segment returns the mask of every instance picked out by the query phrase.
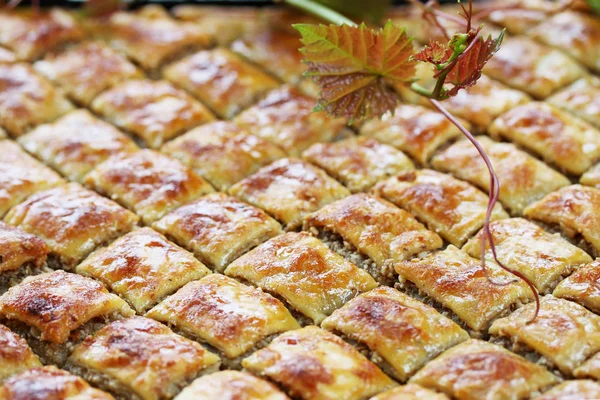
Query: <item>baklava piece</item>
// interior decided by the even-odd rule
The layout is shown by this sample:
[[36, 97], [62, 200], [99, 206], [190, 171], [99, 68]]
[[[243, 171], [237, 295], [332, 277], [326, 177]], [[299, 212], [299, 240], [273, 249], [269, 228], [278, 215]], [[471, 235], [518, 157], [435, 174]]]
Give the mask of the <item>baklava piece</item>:
[[36, 275], [50, 270], [45, 265], [48, 249], [44, 241], [37, 237], [0, 221], [0, 294], [4, 293], [9, 288], [19, 283], [23, 279], [28, 276]]
[[115, 321], [101, 329], [95, 334], [87, 338], [75, 348], [67, 363], [67, 368], [96, 386], [110, 392], [118, 399], [133, 399], [148, 400], [171, 399], [184, 387], [198, 376], [219, 370], [219, 357], [209, 352], [199, 344], [174, 333], [167, 327], [153, 320], [141, 317], [133, 317], [128, 319]]
[[[557, 48], [570, 55], [592, 70], [600, 73], [600, 21], [595, 15], [568, 10], [556, 14], [546, 19], [527, 33], [537, 40], [546, 44]], [[552, 35], [547, 34], [551, 31]]]
[[314, 111], [315, 100], [290, 86], [285, 86], [269, 92], [265, 97], [254, 106], [244, 111], [235, 118], [234, 122], [252, 134], [254, 134], [279, 146], [290, 156], [297, 157], [306, 149], [315, 143], [331, 141], [341, 133], [346, 123], [346, 119], [330, 117], [325, 111]]
[[448, 350], [420, 370], [410, 381], [428, 388], [440, 391], [457, 400], [496, 399], [523, 399], [528, 398], [535, 393], [543, 390], [558, 382], [558, 378], [541, 366], [533, 363], [499, 346], [478, 340], [471, 339]]
[[600, 287], [597, 286], [600, 281], [600, 260], [596, 260], [580, 268], [557, 286], [553, 293], [554, 296], [574, 301], [586, 307], [596, 313], [600, 313]]
[[377, 182], [395, 175], [414, 169], [414, 165], [406, 155], [393, 147], [380, 143], [374, 139], [366, 137], [354, 137], [331, 143], [319, 143], [312, 146], [303, 153], [303, 158], [323, 169], [329, 174], [346, 186], [352, 193], [367, 191]]
[[600, 129], [600, 79], [595, 77], [589, 77], [577, 80], [576, 82], [547, 99], [549, 103], [555, 106], [573, 114]]
[[583, 174], [580, 179], [580, 183], [584, 185], [591, 186], [600, 189], [600, 164], [596, 164]]
[[214, 373], [197, 379], [177, 396], [174, 400], [208, 400], [223, 399], [232, 400], [236, 399], [243, 400], [289, 400], [289, 398], [272, 384], [247, 373], [243, 372], [226, 370]]
[[80, 274], [94, 278], [106, 285], [110, 290], [125, 299], [140, 314], [146, 311], [187, 283], [193, 280], [200, 279], [211, 272], [190, 253], [170, 242], [163, 236], [149, 228], [143, 228], [134, 231], [118, 239], [109, 246], [98, 250], [77, 266], [76, 272]]
[[281, 227], [277, 221], [270, 217], [263, 211], [253, 206], [221, 193], [210, 194], [183, 206], [173, 211], [154, 224], [153, 227], [196, 255], [203, 263], [218, 272], [223, 272], [226, 266], [244, 253], [263, 242], [281, 233]]
[[327, 204], [347, 196], [351, 193], [346, 188], [330, 177], [322, 170], [304, 161], [291, 158], [282, 159], [262, 168], [252, 175], [232, 186], [229, 191], [233, 195], [266, 211], [283, 224], [287, 230], [294, 230], [301, 226], [303, 217]]
[[78, 25], [76, 21], [67, 11], [56, 8], [42, 11], [37, 11], [32, 8], [20, 8], [13, 11], [5, 8], [0, 11], [0, 44], [12, 50], [16, 55], [18, 59], [31, 61], [42, 57], [45, 53], [72, 42], [82, 39], [84, 35], [83, 31]]
[[506, 28], [509, 33], [516, 35], [523, 34], [531, 28], [546, 20], [551, 14], [555, 10], [561, 6], [547, 0], [521, 0], [518, 7], [506, 7], [504, 0], [497, 0], [492, 2], [491, 6], [497, 6], [498, 8], [492, 11], [487, 18], [490, 22]]
[[251, 61], [259, 65], [285, 82], [297, 84], [307, 69], [306, 65], [302, 62], [303, 56], [298, 50], [302, 45], [299, 34], [288, 29], [281, 29], [272, 25], [270, 26], [264, 26], [247, 33], [232, 43], [231, 46], [232, 50], [240, 54]]
[[84, 181], [86, 185], [135, 211], [141, 218], [144, 223], [150, 224], [162, 217], [170, 211], [203, 195], [213, 191], [212, 187], [198, 174], [177, 160], [160, 153], [147, 149], [132, 153], [119, 155], [111, 158], [97, 167], [85, 177]]
[[578, 378], [592, 378], [596, 380], [596, 381], [600, 380], [600, 353], [596, 353], [595, 355], [590, 358], [580, 366], [574, 370], [574, 376]]
[[[485, 331], [493, 320], [508, 314], [519, 305], [533, 299], [533, 295], [527, 285], [493, 263], [486, 263], [487, 274], [482, 268], [480, 260], [469, 256], [468, 254], [451, 245], [444, 250], [419, 259], [396, 263], [395, 268], [400, 277], [399, 287], [416, 298], [434, 306], [443, 314], [452, 316], [455, 321], [469, 327], [473, 335], [486, 337]], [[503, 283], [498, 285], [493, 283]]]
[[[483, 226], [489, 197], [468, 183], [435, 171], [423, 169], [402, 174], [379, 183], [373, 188], [373, 193], [408, 211], [422, 221], [431, 229], [455, 246], [460, 246]], [[508, 214], [497, 204], [492, 214], [492, 220], [507, 218]]]
[[444, 351], [461, 342], [469, 339], [469, 335], [455, 323], [432, 308], [394, 289], [385, 286], [381, 286], [353, 299], [322, 322], [321, 327], [340, 335], [352, 344], [356, 344], [368, 358], [376, 363], [386, 373], [399, 381], [404, 382], [429, 361]]
[[570, 174], [579, 175], [583, 173], [592, 166], [594, 162], [600, 158], [600, 131], [584, 121], [578, 119], [565, 112], [546, 103], [533, 102], [513, 109], [497, 118], [488, 129], [490, 135], [507, 139], [538, 155], [546, 161], [555, 165]]
[[64, 183], [64, 180], [54, 171], [40, 163], [21, 149], [21, 147], [14, 142], [9, 140], [0, 140], [0, 217], [4, 215], [10, 208], [16, 205], [35, 193]]
[[244, 285], [233, 279], [220, 274], [211, 274], [200, 280], [189, 283], [177, 292], [149, 311], [146, 316], [167, 324], [188, 337], [208, 344], [220, 353], [223, 365], [227, 368], [239, 369], [243, 358], [266, 345], [275, 336], [279, 333], [299, 328], [300, 326], [280, 301], [256, 288]]
[[535, 397], [535, 400], [566, 400], [589, 399], [595, 399], [600, 398], [600, 384], [597, 383], [591, 380], [574, 380], [565, 382], [554, 387], [539, 397]]
[[[520, 150], [513, 144], [496, 142], [484, 136], [476, 138], [491, 160], [500, 183], [500, 192], [499, 199], [502, 204], [515, 215], [521, 215], [526, 206], [542, 198], [547, 194], [571, 183], [567, 178], [532, 156]], [[432, 158], [432, 165], [438, 170], [450, 173], [460, 179], [465, 180], [489, 193], [490, 178], [487, 167], [477, 150], [469, 140], [463, 140], [456, 143]]]
[[578, 185], [571, 185], [549, 194], [537, 202], [526, 208], [524, 212], [525, 216], [539, 221], [552, 227], [558, 226], [566, 236], [585, 249], [595, 257], [600, 256], [600, 189]]
[[174, 83], [186, 89], [217, 113], [220, 117], [229, 119], [242, 110], [255, 102], [266, 93], [278, 86], [278, 82], [258, 68], [244, 61], [238, 56], [226, 49], [218, 48], [211, 50], [201, 51], [182, 60], [166, 67], [163, 72], [165, 77]]
[[384, 392], [368, 400], [450, 400], [446, 395], [425, 388], [416, 384], [405, 384], [407, 385], [400, 386]]
[[195, 170], [219, 190], [224, 191], [235, 183], [252, 174], [262, 167], [278, 159], [285, 157], [285, 153], [276, 145], [259, 137], [248, 133], [232, 122], [219, 121], [200, 126], [165, 144], [161, 149], [163, 153], [178, 159]]
[[[550, 293], [562, 279], [570, 274], [580, 266], [593, 260], [588, 254], [556, 234], [550, 234], [535, 224], [522, 218], [514, 218], [491, 222], [490, 227], [494, 242], [497, 259], [506, 266], [521, 273], [531, 281], [540, 293]], [[462, 250], [478, 260], [481, 256], [481, 239], [483, 234], [480, 230], [478, 235], [468, 241]], [[490, 250], [489, 240], [486, 244], [486, 259], [493, 263], [493, 256]]]
[[92, 109], [110, 122], [131, 133], [147, 146], [151, 148], [158, 148], [166, 141], [196, 126], [214, 119], [212, 113], [204, 106], [182, 90], [176, 88], [165, 81], [137, 80], [131, 80], [122, 83], [100, 94], [91, 105]]
[[102, 391], [92, 387], [84, 379], [52, 366], [47, 366], [28, 370], [17, 375], [6, 381], [3, 386], [0, 386], [0, 398], [4, 400], [36, 400], [40, 399], [49, 400], [115, 400], [112, 396]]
[[489, 332], [507, 343], [507, 347], [532, 357], [539, 356], [539, 363], [558, 368], [565, 376], [572, 376], [574, 369], [579, 366], [588, 358], [600, 350], [600, 317], [591, 312], [580, 305], [573, 302], [547, 295], [542, 298], [539, 314], [532, 320], [535, 309], [535, 304], [529, 304], [520, 308], [507, 317], [496, 320], [490, 328]]
[[105, 90], [125, 80], [144, 77], [141, 71], [124, 57], [102, 43], [94, 42], [87, 42], [59, 53], [50, 54], [45, 59], [35, 63], [33, 68], [63, 88], [70, 97], [76, 102], [83, 105], [89, 105], [95, 97]]
[[162, 8], [155, 6], [146, 6], [134, 12], [116, 12], [108, 18], [92, 22], [92, 30], [94, 35], [107, 42], [110, 46], [126, 55], [152, 75], [156, 77], [159, 73], [160, 67], [190, 52], [209, 46], [211, 41], [209, 36], [199, 27], [193, 23], [179, 22], [171, 18]]
[[[360, 127], [360, 134], [374, 138], [382, 143], [390, 145], [399, 149], [406, 153], [422, 165], [425, 165], [436, 150], [445, 144], [461, 136], [461, 132], [440, 113], [433, 111], [421, 106], [411, 105], [398, 105], [393, 114], [387, 113], [381, 118], [376, 118], [368, 121]], [[469, 128], [468, 124], [464, 125]]]
[[89, 278], [62, 271], [55, 271], [27, 278], [0, 297], [0, 321], [11, 329], [25, 338], [44, 364], [52, 363], [62, 365], [76, 344], [102, 326], [108, 321], [130, 316], [134, 313], [127, 303], [114, 294], [110, 294], [103, 285]]
[[304, 220], [304, 229], [316, 235], [330, 247], [356, 265], [370, 273], [379, 283], [392, 285], [397, 277], [392, 264], [398, 261], [404, 261], [416, 255], [442, 247], [443, 241], [437, 234], [428, 230], [409, 213], [380, 198], [366, 194], [355, 194], [327, 205], [318, 211], [307, 215]]
[[512, 37], [506, 39], [497, 53], [488, 62], [483, 70], [488, 76], [514, 88], [521, 90], [538, 99], [544, 99], [561, 88], [570, 84], [585, 75], [585, 70], [581, 65], [560, 51], [543, 46], [526, 37]]
[[22, 63], [6, 64], [0, 63], [0, 126], [5, 128], [11, 136], [18, 137], [39, 124], [50, 122], [54, 120], [73, 109], [73, 107], [63, 94], [48, 81], [36, 73], [31, 66]]
[[252, 373], [268, 378], [281, 386], [294, 398], [316, 400], [336, 399], [361, 400], [393, 387], [397, 384], [388, 377], [374, 364], [353, 347], [335, 335], [313, 326], [282, 334], [267, 347], [255, 353], [243, 361], [244, 368]]
[[19, 374], [24, 371], [41, 366], [39, 359], [33, 352], [25, 340], [3, 325], [0, 325], [0, 388], [3, 382], [12, 376]]
[[18, 138], [18, 142], [28, 151], [59, 172], [69, 180], [81, 182], [86, 174], [92, 170], [95, 166], [116, 154], [135, 152], [138, 148], [134, 141], [113, 126], [95, 117], [87, 110], [80, 109], [71, 112], [53, 123], [42, 125], [25, 135]]
[[224, 272], [229, 276], [244, 280], [283, 300], [294, 310], [296, 319], [303, 325], [318, 324], [324, 319], [350, 299], [377, 286], [376, 282], [368, 274], [328, 248], [324, 243], [304, 232], [299, 233], [287, 233], [270, 240], [231, 263]]
[[99, 246], [113, 240], [131, 230], [137, 223], [139, 219], [136, 215], [92, 191], [86, 189], [75, 183], [70, 183], [38, 193], [30, 197], [24, 202], [12, 208], [5, 217], [5, 222], [14, 226], [18, 226], [25, 231], [38, 236], [46, 242], [50, 251], [48, 261], [51, 267], [72, 270], [85, 257]]

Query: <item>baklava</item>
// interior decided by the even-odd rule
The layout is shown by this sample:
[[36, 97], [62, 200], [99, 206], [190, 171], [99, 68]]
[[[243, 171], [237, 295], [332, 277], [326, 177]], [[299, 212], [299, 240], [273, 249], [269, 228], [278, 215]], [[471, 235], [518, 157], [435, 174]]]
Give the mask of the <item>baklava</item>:
[[170, 156], [178, 159], [195, 170], [216, 188], [221, 191], [225, 191], [233, 184], [254, 173], [259, 169], [278, 159], [286, 157], [284, 151], [276, 145], [260, 137], [250, 134], [232, 122], [220, 121], [202, 125], [169, 142], [162, 146], [161, 151]]
[[61, 268], [67, 270], [73, 270], [78, 263], [99, 246], [111, 241], [133, 229], [139, 220], [137, 216], [114, 202], [86, 189], [75, 183], [70, 183], [40, 192], [30, 197], [24, 202], [12, 208], [4, 219], [8, 224], [20, 227], [25, 231], [36, 235], [46, 242], [49, 249], [48, 263], [53, 268]]
[[221, 193], [216, 193], [208, 195], [174, 210], [152, 225], [154, 228], [195, 254], [198, 259], [217, 272], [223, 272], [226, 266], [247, 251], [282, 232], [280, 224], [260, 209]]
[[226, 275], [248, 282], [281, 299], [295, 312], [293, 314], [302, 325], [318, 324], [338, 308], [352, 298], [377, 286], [376, 282], [370, 275], [328, 248], [324, 243], [304, 232], [290, 232], [269, 240], [230, 264], [225, 271]]
[[584, 399], [595, 399], [600, 398], [600, 384], [591, 380], [574, 380], [562, 383], [554, 387], [550, 390], [546, 392], [541, 396], [534, 399], [537, 400], [566, 400], [573, 399], [571, 400]]
[[600, 79], [596, 77], [586, 77], [578, 80], [569, 86], [547, 99], [547, 102], [572, 114], [586, 121], [600, 129]]
[[220, 353], [223, 366], [238, 370], [242, 359], [269, 343], [272, 338], [283, 332], [300, 328], [300, 326], [280, 301], [256, 288], [245, 285], [221, 274], [211, 274], [198, 281], [191, 282], [148, 312], [146, 316], [173, 327], [184, 335], [207, 344]]
[[125, 302], [117, 296], [108, 292], [104, 286], [92, 279], [60, 270], [27, 278], [18, 285], [13, 287], [0, 297], [0, 322], [26, 339], [29, 344], [44, 364], [54, 364], [62, 366], [76, 344], [111, 320], [132, 316], [134, 312]]
[[147, 149], [136, 152], [123, 154], [114, 156], [98, 166], [84, 178], [84, 183], [98, 192], [104, 194], [137, 213], [145, 224], [150, 224], [180, 206], [213, 191], [212, 186], [205, 181], [202, 177], [179, 161], [157, 152]]
[[600, 313], [600, 291], [597, 284], [600, 280], [600, 261], [597, 260], [580, 267], [577, 271], [561, 282], [556, 288], [553, 293], [554, 296], [577, 302], [596, 313]]
[[362, 400], [397, 385], [375, 365], [353, 347], [335, 335], [313, 326], [282, 334], [267, 347], [242, 360], [244, 368], [252, 373], [265, 377], [282, 386], [293, 398], [309, 400], [346, 399], [351, 400]]
[[580, 179], [580, 184], [590, 186], [600, 189], [600, 164], [596, 164], [583, 174]]
[[447, 396], [441, 393], [428, 389], [416, 384], [411, 383], [391, 389], [371, 398], [370, 400], [450, 400]]
[[143, 313], [190, 281], [200, 279], [211, 272], [190, 253], [167, 240], [164, 236], [148, 228], [142, 228], [129, 233], [113, 242], [108, 247], [99, 249], [77, 266], [76, 272], [96, 279], [127, 301], [139, 313]]
[[0, 324], [0, 388], [2, 383], [12, 376], [33, 368], [42, 367], [38, 358], [33, 352], [25, 340], [6, 327]]
[[409, 213], [380, 198], [366, 194], [355, 194], [332, 203], [313, 213], [307, 215], [304, 220], [304, 229], [322, 240], [332, 249], [345, 257], [354, 264], [370, 273], [377, 281], [383, 284], [393, 285], [397, 277], [392, 264], [442, 247], [443, 241], [437, 234], [428, 230]]

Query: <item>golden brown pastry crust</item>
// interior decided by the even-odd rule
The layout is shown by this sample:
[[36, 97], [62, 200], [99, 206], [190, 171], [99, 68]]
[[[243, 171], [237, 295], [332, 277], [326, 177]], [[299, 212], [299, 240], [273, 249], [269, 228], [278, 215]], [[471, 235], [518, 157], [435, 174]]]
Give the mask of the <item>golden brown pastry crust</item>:
[[244, 61], [238, 56], [225, 48], [217, 48], [212, 50], [201, 51], [166, 67], [163, 72], [164, 76], [171, 81], [189, 91], [223, 118], [229, 119], [258, 100], [264, 94], [278, 85], [277, 81], [256, 67]]
[[600, 261], [597, 260], [581, 267], [557, 286], [553, 293], [554, 296], [574, 301], [582, 305], [596, 313], [600, 313], [600, 288], [597, 286], [600, 281]]
[[0, 221], [0, 273], [15, 270], [28, 263], [35, 265], [36, 267], [40, 267], [45, 263], [48, 250], [47, 246], [44, 241], [34, 235], [25, 232], [19, 229], [6, 224]]
[[451, 397], [459, 400], [500, 399], [509, 399], [526, 398], [533, 392], [538, 391], [558, 382], [557, 378], [541, 366], [534, 364], [519, 356], [499, 346], [478, 340], [471, 339], [448, 350], [418, 372], [410, 381], [432, 389], [441, 391]]
[[100, 330], [94, 335], [87, 338], [75, 348], [68, 362], [74, 366], [105, 375], [115, 380], [144, 400], [155, 400], [173, 397], [180, 387], [198, 375], [205, 368], [218, 366], [219, 357], [207, 351], [199, 344], [174, 333], [167, 327], [153, 320], [141, 317], [134, 317], [115, 321]]
[[351, 300], [322, 322], [321, 327], [333, 332], [339, 332], [351, 339], [364, 344], [387, 362], [393, 369], [387, 372], [400, 382], [405, 381], [420, 368], [440, 353], [461, 342], [469, 339], [469, 335], [454, 322], [440, 314], [434, 309], [390, 287], [381, 286]]
[[521, 36], [508, 38], [503, 42], [501, 48], [486, 65], [483, 71], [489, 76], [507, 85], [523, 91], [538, 99], [544, 99], [561, 88], [566, 86], [585, 75], [585, 71], [580, 64], [558, 50], [549, 48], [539, 44], [529, 38]]
[[583, 173], [592, 166], [594, 162], [600, 158], [600, 131], [589, 124], [573, 117], [569, 114], [546, 103], [533, 102], [513, 109], [499, 117], [493, 122], [489, 129], [490, 135], [503, 137], [537, 154], [546, 161], [556, 165], [570, 174], [579, 175]]
[[593, 77], [581, 78], [563, 90], [556, 93], [546, 100], [551, 104], [573, 114], [578, 117], [583, 119], [600, 129], [600, 79]]
[[104, 161], [113, 155], [134, 152], [138, 149], [134, 141], [111, 125], [95, 117], [88, 110], [81, 109], [70, 112], [53, 123], [42, 125], [25, 135], [19, 137], [18, 142], [29, 152], [34, 154], [48, 165], [57, 170], [68, 179], [81, 182], [84, 176], [98, 164]]
[[320, 169], [302, 160], [291, 158], [286, 158], [274, 162], [234, 185], [229, 189], [229, 193], [247, 202], [263, 209], [278, 220], [282, 222], [287, 230], [292, 230], [301, 226], [303, 217], [325, 205], [341, 198], [348, 196], [350, 192]]
[[159, 148], [163, 143], [185, 131], [203, 123], [213, 120], [213, 115], [206, 107], [182, 90], [176, 88], [165, 81], [137, 80], [130, 80], [115, 86], [96, 97], [91, 106], [93, 110], [114, 124], [138, 137], [150, 148]]
[[[468, 183], [432, 170], [423, 169], [405, 173], [379, 183], [372, 189], [373, 193], [408, 211], [424, 222], [432, 230], [456, 246], [460, 246], [483, 226], [487, 207], [488, 199], [486, 195]], [[508, 214], [503, 210], [501, 206], [497, 204], [492, 215], [492, 220], [507, 218]]]
[[577, 378], [591, 378], [596, 380], [600, 380], [600, 352], [591, 357], [580, 366], [574, 370], [574, 376]]
[[267, 347], [255, 353], [243, 361], [244, 368], [251, 372], [260, 376], [265, 376], [283, 386], [291, 396], [303, 399], [319, 400], [334, 399], [350, 399], [355, 400], [364, 399], [397, 385], [377, 367], [351, 346], [333, 334], [313, 326], [285, 333], [278, 337]]
[[227, 370], [214, 373], [197, 379], [177, 396], [174, 400], [213, 400], [219, 398], [223, 399], [254, 400], [289, 400], [289, 398], [272, 384], [264, 380], [255, 377], [249, 373], [236, 371]]
[[450, 400], [446, 395], [424, 388], [419, 385], [410, 383], [405, 385], [391, 389], [371, 398], [370, 400]]
[[64, 183], [64, 180], [56, 173], [42, 164], [26, 153], [15, 143], [9, 140], [0, 140], [0, 216], [2, 216], [12, 207], [16, 205], [35, 193]]
[[600, 252], [600, 189], [578, 185], [571, 185], [549, 194], [537, 202], [532, 204], [525, 209], [524, 215], [529, 218], [535, 219], [547, 224], [560, 226], [566, 236], [573, 238], [580, 235], [590, 244], [595, 252]]
[[380, 198], [366, 194], [355, 194], [327, 205], [319, 210], [306, 216], [304, 220], [304, 229], [328, 230], [337, 234], [357, 249], [361, 253], [365, 254], [381, 268], [387, 263], [405, 260], [419, 253], [442, 247], [444, 241], [436, 234], [428, 230], [409, 213]]
[[[534, 223], [521, 218], [513, 218], [491, 222], [490, 228], [494, 241], [497, 258], [506, 266], [523, 274], [533, 283], [540, 293], [549, 293], [563, 277], [568, 275], [580, 266], [592, 260], [588, 254], [559, 236], [548, 233]], [[481, 256], [481, 244], [482, 232], [480, 231], [477, 236], [469, 240], [462, 249], [478, 260]], [[488, 243], [486, 243], [486, 258], [492, 263], [493, 259]]]
[[229, 276], [245, 280], [276, 296], [285, 299], [290, 306], [309, 318], [317, 324], [350, 299], [377, 286], [377, 284], [370, 275], [328, 248], [324, 243], [304, 232], [296, 233], [289, 232], [269, 240], [230, 264], [224, 272]]
[[593, 399], [600, 398], [600, 384], [591, 380], [572, 380], [560, 384], [554, 387], [550, 390], [539, 397], [536, 397], [535, 400], [566, 400], [589, 399]]
[[[539, 24], [548, 18], [550, 14], [556, 7], [553, 3], [546, 0], [521, 0], [520, 7], [500, 7], [489, 14], [488, 18], [490, 22], [506, 28], [509, 33], [516, 35], [523, 34], [531, 28]], [[504, 0], [497, 0], [492, 2], [496, 5], [505, 6]]]
[[132, 153], [114, 156], [94, 169], [84, 180], [85, 184], [99, 192], [108, 195], [114, 200], [135, 211], [142, 219], [144, 223], [149, 224], [157, 220], [176, 208], [205, 194], [213, 192], [213, 188], [199, 175], [179, 161], [157, 152], [147, 149]]
[[594, 187], [600, 190], [600, 164], [596, 164], [583, 174], [580, 180], [581, 184]]
[[306, 149], [315, 143], [331, 141], [340, 133], [346, 124], [346, 120], [341, 118], [332, 118], [324, 111], [314, 112], [315, 100], [309, 96], [303, 94], [297, 89], [286, 85], [270, 92], [254, 106], [244, 111], [235, 118], [234, 122], [249, 132], [265, 139], [279, 146], [290, 156], [297, 157]]
[[138, 217], [134, 214], [115, 203], [75, 183], [70, 183], [38, 193], [30, 197], [24, 202], [12, 208], [5, 217], [5, 222], [19, 227], [25, 231], [36, 235], [46, 242], [50, 250], [50, 254], [58, 258], [64, 269], [71, 269], [97, 247], [131, 230], [138, 223]]
[[[480, 136], [476, 138], [491, 160], [500, 183], [499, 201], [514, 214], [521, 215], [526, 206], [540, 199], [547, 194], [570, 184], [569, 179], [548, 166], [510, 143], [502, 143], [496, 142], [484, 136]], [[488, 192], [490, 183], [489, 172], [483, 160], [471, 142], [467, 140], [463, 140], [456, 143], [434, 157], [431, 162], [434, 167], [441, 171], [449, 172], [458, 178], [465, 180]]]
[[41, 367], [41, 364], [38, 358], [33, 352], [25, 340], [4, 326], [0, 324], [0, 387], [5, 380], [13, 376], [32, 368]]
[[220, 274], [211, 274], [198, 281], [191, 282], [148, 312], [146, 316], [175, 327], [181, 331], [205, 342], [223, 352], [226, 357], [234, 358], [247, 352], [268, 336], [299, 328], [300, 326], [280, 301], [258, 289], [241, 284], [235, 280]]
[[30, 129], [40, 124], [50, 122], [73, 109], [71, 104], [60, 91], [44, 78], [36, 73], [30, 65], [22, 63], [16, 63], [10, 64], [0, 63], [0, 126], [4, 127], [12, 136], [16, 137], [25, 133]]
[[487, 273], [495, 282], [506, 282], [506, 285], [494, 285], [488, 278], [482, 268], [480, 260], [471, 257], [466, 253], [451, 245], [444, 250], [431, 254], [422, 258], [395, 264], [395, 268], [401, 279], [410, 281], [422, 292], [440, 304], [454, 312], [467, 326], [476, 331], [483, 331], [488, 327], [492, 320], [506, 313], [517, 304], [533, 300], [533, 295], [527, 285], [519, 280], [514, 281], [514, 276], [492, 263], [486, 263]]
[[60, 370], [53, 366], [46, 366], [28, 370], [14, 376], [5, 382], [4, 386], [0, 386], [0, 398], [7, 400], [20, 400], [33, 399], [56, 400], [74, 400], [78, 399], [93, 400], [115, 400], [112, 396], [104, 392], [90, 386], [86, 381], [79, 377], [71, 374], [66, 371]]
[[235, 183], [252, 174], [262, 167], [280, 158], [285, 157], [285, 153], [276, 145], [257, 136], [249, 134], [237, 125], [231, 122], [219, 121], [200, 126], [169, 142], [162, 146], [161, 151], [170, 156], [178, 159], [195, 170], [219, 190], [224, 191]]
[[414, 169], [414, 165], [410, 159], [400, 151], [388, 145], [382, 144], [374, 139], [366, 137], [354, 137], [331, 143], [318, 143], [313, 145], [303, 153], [303, 158], [323, 169], [347, 187], [353, 193], [369, 190], [376, 182], [403, 172]]
[[143, 75], [140, 70], [121, 55], [102, 43], [96, 42], [85, 42], [78, 46], [68, 49], [63, 52], [50, 54], [42, 60], [35, 63], [34, 68], [48, 79], [61, 86], [72, 99], [80, 104], [89, 105], [99, 93], [127, 79], [143, 78]]
[[84, 33], [75, 20], [67, 11], [55, 8], [38, 12], [32, 9], [20, 8], [15, 10], [4, 9], [0, 11], [0, 44], [12, 50], [19, 60], [25, 60], [32, 61], [41, 57], [46, 53], [69, 42], [77, 41], [83, 38]]
[[253, 247], [281, 233], [281, 227], [277, 221], [270, 217], [263, 211], [253, 206], [221, 193], [210, 194], [177, 209], [168, 214], [160, 220], [153, 224], [154, 228], [173, 239], [177, 243], [191, 251], [204, 263], [218, 272], [222, 272], [229, 263]]
[[67, 341], [72, 332], [94, 318], [117, 313], [123, 316], [130, 316], [134, 314], [127, 304], [117, 296], [108, 292], [104, 286], [92, 279], [58, 270], [28, 278], [18, 285], [9, 289], [5, 294], [0, 297], [0, 319], [7, 320], [17, 320], [40, 331], [40, 338], [45, 341], [56, 343], [63, 343]]
[[[440, 146], [460, 136], [460, 131], [441, 114], [421, 106], [411, 105], [400, 105], [394, 110], [394, 114], [385, 114], [381, 119], [377, 118], [368, 121], [360, 127], [360, 134], [374, 138], [381, 142], [395, 147], [408, 154], [422, 165], [426, 165], [429, 159]], [[465, 127], [469, 128], [469, 124], [465, 123]]]
[[129, 233], [113, 242], [110, 246], [98, 250], [77, 266], [77, 273], [95, 278], [103, 283], [112, 291], [128, 301], [138, 313], [143, 313], [163, 299], [190, 281], [200, 279], [211, 272], [190, 253], [170, 242], [163, 236], [149, 228], [142, 228]]
[[539, 313], [534, 321], [530, 321], [535, 309], [535, 304], [529, 304], [517, 310], [507, 317], [496, 320], [488, 330], [492, 335], [509, 337], [513, 342], [523, 343], [549, 360], [563, 373], [569, 376], [573, 374], [573, 370], [580, 365], [588, 358], [600, 350], [600, 317], [573, 302], [547, 295], [542, 299]]

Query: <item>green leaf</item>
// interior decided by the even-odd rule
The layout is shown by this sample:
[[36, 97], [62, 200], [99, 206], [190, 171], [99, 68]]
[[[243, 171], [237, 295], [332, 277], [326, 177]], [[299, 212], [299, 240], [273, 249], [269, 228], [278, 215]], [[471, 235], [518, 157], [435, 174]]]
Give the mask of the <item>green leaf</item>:
[[317, 0], [315, 1], [356, 20], [377, 24], [381, 22], [392, 2], [391, 0], [368, 0], [368, 5], [365, 0]]
[[390, 87], [395, 84], [406, 83], [414, 81], [416, 62], [411, 59], [413, 51], [412, 39], [402, 30], [389, 20], [383, 29], [369, 29], [366, 25], [352, 26], [298, 24], [294, 26], [301, 34], [304, 47], [300, 49], [309, 68], [307, 75], [311, 77], [321, 89], [321, 95], [318, 106], [329, 113], [339, 117], [346, 117], [353, 121], [372, 116], [379, 116], [394, 109], [397, 101], [396, 92]]
[[599, 14], [600, 14], [600, 0], [586, 0], [587, 4], [592, 8], [592, 10]]

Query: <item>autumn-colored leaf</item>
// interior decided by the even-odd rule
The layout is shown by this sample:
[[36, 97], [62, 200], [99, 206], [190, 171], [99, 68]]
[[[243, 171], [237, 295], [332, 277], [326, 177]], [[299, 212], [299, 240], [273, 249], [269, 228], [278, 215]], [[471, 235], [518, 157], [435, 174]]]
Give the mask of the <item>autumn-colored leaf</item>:
[[486, 39], [478, 35], [469, 46], [457, 59], [456, 63], [449, 72], [446, 78], [447, 82], [454, 86], [445, 94], [450, 97], [457, 94], [460, 89], [463, 89], [474, 85], [481, 76], [482, 70], [487, 62], [499, 49], [504, 37], [504, 29], [495, 40], [490, 36]]
[[413, 59], [417, 61], [426, 62], [436, 65], [442, 64], [448, 61], [448, 59], [453, 55], [453, 50], [446, 45], [444, 45], [436, 41], [431, 41], [431, 43], [423, 48], [422, 50], [417, 53], [413, 55]]
[[384, 28], [376, 30], [367, 28], [364, 24], [357, 26], [318, 25], [304, 24], [294, 25], [301, 34], [304, 46], [301, 51], [309, 68], [307, 74], [321, 87], [321, 96], [318, 103], [319, 108], [339, 117], [348, 117], [351, 121], [373, 116], [379, 116], [388, 111], [393, 110], [396, 104], [396, 94], [390, 86], [394, 84], [411, 82], [415, 75], [415, 61], [410, 58], [413, 52], [412, 39], [408, 37], [403, 29], [388, 21]]

